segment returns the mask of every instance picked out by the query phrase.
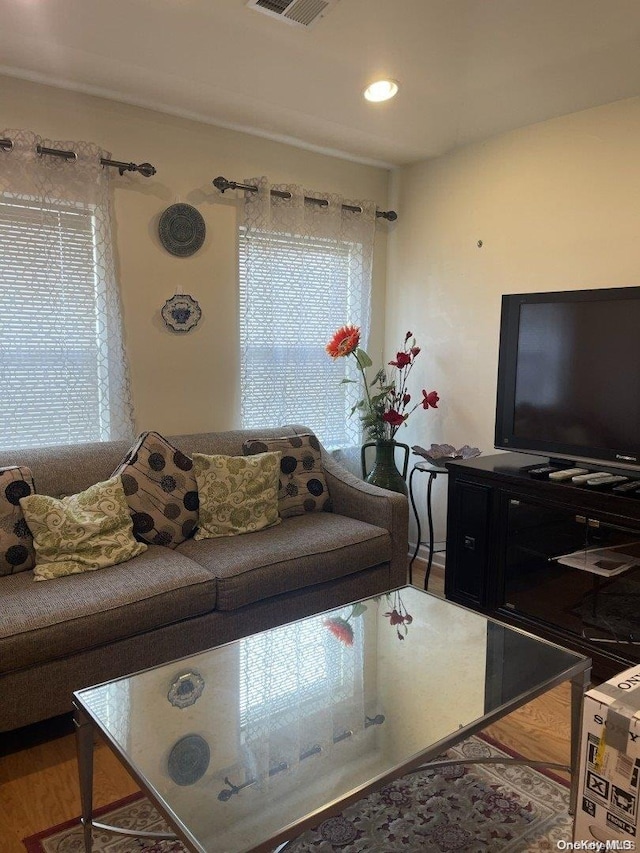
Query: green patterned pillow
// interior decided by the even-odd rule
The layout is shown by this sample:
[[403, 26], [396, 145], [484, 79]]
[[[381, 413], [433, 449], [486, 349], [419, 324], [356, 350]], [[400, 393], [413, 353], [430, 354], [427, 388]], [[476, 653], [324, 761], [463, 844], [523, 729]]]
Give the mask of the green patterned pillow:
[[132, 531], [133, 525], [120, 477], [118, 476], [92, 486], [82, 493], [58, 499], [44, 495], [36, 494], [20, 499], [20, 504], [28, 526], [33, 535], [36, 554], [34, 580], [45, 580], [106, 567], [126, 561], [146, 550], [147, 545], [136, 541]]
[[279, 523], [278, 506], [278, 491], [280, 452], [268, 452], [248, 457], [236, 456], [193, 454], [194, 469], [199, 493], [199, 521], [195, 539], [213, 538], [257, 531]]

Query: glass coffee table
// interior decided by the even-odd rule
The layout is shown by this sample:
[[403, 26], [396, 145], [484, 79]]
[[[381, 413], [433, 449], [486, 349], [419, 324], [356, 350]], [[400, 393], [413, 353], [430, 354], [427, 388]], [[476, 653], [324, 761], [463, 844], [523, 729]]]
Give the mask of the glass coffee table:
[[[448, 748], [566, 680], [571, 680], [571, 768], [577, 768], [578, 742], [583, 693], [589, 681], [591, 660], [411, 586], [288, 624], [74, 694], [85, 850], [91, 852], [92, 827], [106, 827], [92, 820], [93, 736], [97, 730], [176, 833], [187, 849], [199, 853], [235, 853], [273, 850], [370, 792], [436, 758]], [[146, 837], [142, 834], [107, 826], [109, 831]], [[572, 784], [572, 806], [577, 792]]]

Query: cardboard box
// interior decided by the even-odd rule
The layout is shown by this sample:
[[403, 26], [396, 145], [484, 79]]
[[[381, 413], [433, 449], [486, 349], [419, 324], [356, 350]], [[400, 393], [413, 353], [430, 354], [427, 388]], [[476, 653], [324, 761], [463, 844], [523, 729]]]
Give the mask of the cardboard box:
[[640, 849], [638, 813], [640, 759], [640, 664], [621, 673], [607, 682], [585, 693], [580, 753], [579, 786], [574, 825], [574, 849], [631, 850]]

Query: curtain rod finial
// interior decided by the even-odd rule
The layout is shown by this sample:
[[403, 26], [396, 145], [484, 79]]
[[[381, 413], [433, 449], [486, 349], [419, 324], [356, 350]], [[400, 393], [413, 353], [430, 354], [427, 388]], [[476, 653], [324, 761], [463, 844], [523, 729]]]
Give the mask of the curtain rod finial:
[[137, 166], [137, 171], [145, 177], [150, 177], [156, 174], [157, 171], [155, 167], [149, 163], [145, 162]]
[[219, 176], [212, 181], [212, 184], [222, 193], [229, 189], [233, 189], [233, 183], [227, 179], [221, 176]]

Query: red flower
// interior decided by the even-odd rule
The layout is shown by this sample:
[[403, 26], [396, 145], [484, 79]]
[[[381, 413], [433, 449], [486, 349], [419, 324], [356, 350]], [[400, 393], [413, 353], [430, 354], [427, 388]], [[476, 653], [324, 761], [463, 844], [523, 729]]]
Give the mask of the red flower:
[[410, 351], [414, 359], [420, 353], [421, 349], [421, 348], [417, 346], [413, 346]]
[[340, 617], [328, 617], [322, 622], [336, 638], [347, 646], [352, 646], [354, 639], [354, 632], [352, 627], [347, 620]]
[[384, 614], [385, 616], [390, 618], [390, 625], [396, 625], [401, 624], [405, 621], [396, 608], [391, 611]]
[[414, 334], [410, 331], [408, 331], [405, 336], [405, 344], [413, 335]]
[[405, 421], [405, 417], [394, 409], [390, 409], [382, 414], [382, 420], [394, 426], [399, 426]]
[[403, 406], [405, 406], [409, 403], [411, 399], [411, 395], [409, 393], [405, 393], [402, 402], [403, 402]]
[[352, 325], [347, 325], [337, 330], [325, 348], [327, 353], [334, 359], [351, 354], [357, 349], [360, 341], [360, 329]]
[[398, 368], [401, 369], [409, 365], [411, 361], [411, 357], [408, 353], [404, 352], [398, 352], [395, 361], [390, 361], [389, 364]]
[[437, 404], [440, 399], [436, 391], [432, 391], [428, 393], [423, 389], [422, 393], [423, 395], [423, 399], [421, 403], [422, 407], [426, 410], [430, 407], [437, 408]]

